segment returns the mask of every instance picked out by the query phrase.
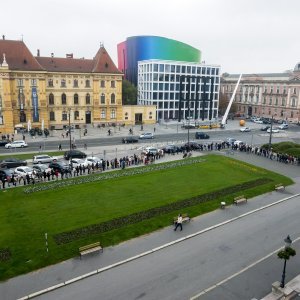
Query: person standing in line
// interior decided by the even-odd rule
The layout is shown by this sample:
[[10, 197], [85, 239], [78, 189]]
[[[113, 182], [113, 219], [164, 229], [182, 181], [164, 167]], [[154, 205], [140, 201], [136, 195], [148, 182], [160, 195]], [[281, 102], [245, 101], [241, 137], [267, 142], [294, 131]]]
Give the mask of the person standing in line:
[[180, 214], [179, 213], [178, 218], [176, 222], [176, 224], [174, 230], [175, 232], [179, 226], [180, 227], [180, 231], [182, 231], [182, 215]]

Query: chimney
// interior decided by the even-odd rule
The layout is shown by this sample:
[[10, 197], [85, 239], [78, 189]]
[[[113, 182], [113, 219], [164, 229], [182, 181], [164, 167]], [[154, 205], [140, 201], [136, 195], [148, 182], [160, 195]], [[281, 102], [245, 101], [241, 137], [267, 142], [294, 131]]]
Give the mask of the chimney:
[[73, 58], [73, 53], [69, 53], [71, 54], [66, 54], [66, 58]]
[[40, 57], [40, 49], [37, 49], [37, 57]]
[[5, 40], [5, 35], [2, 35], [3, 40]]
[[51, 53], [51, 57], [53, 58], [54, 57], [54, 53]]

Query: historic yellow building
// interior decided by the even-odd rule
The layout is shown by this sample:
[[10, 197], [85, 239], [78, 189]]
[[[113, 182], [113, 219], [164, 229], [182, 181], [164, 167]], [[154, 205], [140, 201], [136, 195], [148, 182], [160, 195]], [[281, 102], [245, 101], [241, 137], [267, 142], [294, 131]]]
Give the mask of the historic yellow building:
[[77, 127], [87, 124], [118, 124], [155, 123], [156, 106], [122, 106], [122, 80], [123, 74], [119, 72], [106, 50], [102, 45], [93, 59], [75, 59], [72, 54], [67, 54], [65, 58], [58, 58], [53, 54], [49, 57], [42, 57], [38, 51], [37, 56], [33, 56], [23, 41], [17, 41], [7, 40], [3, 37], [0, 41], [0, 133], [12, 133], [16, 127], [20, 126], [34, 128], [60, 129], [69, 122]]

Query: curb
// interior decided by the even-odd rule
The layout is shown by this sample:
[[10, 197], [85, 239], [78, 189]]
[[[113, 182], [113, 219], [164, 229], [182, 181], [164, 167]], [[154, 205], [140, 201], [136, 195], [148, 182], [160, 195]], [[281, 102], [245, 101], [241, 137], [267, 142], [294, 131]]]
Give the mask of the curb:
[[294, 198], [300, 196], [300, 193], [284, 198], [275, 202], [253, 210], [230, 219], [212, 226], [206, 228], [197, 232], [178, 239], [158, 247], [152, 249], [142, 253], [129, 258], [90, 272], [74, 278], [50, 287], [17, 299], [18, 300], [22, 300], [31, 299], [41, 295], [57, 289], [71, 284], [79, 281], [94, 275], [101, 273], [119, 266], [130, 262], [140, 258], [151, 254], [164, 249], [171, 246], [189, 239], [212, 230], [222, 226], [240, 219], [247, 216], [257, 212], [268, 208]]

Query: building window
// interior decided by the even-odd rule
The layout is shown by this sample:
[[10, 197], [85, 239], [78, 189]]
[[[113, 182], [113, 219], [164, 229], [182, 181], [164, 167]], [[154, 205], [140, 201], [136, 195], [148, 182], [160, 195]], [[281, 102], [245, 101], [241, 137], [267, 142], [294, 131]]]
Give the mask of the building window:
[[269, 101], [269, 105], [272, 105], [272, 98], [270, 98]]
[[49, 114], [50, 121], [55, 121], [55, 112], [52, 112], [52, 110]]
[[111, 104], [115, 104], [115, 94], [113, 94], [115, 93], [111, 94]]
[[53, 87], [54, 86], [53, 83], [53, 79], [48, 79], [48, 87]]
[[17, 79], [17, 83], [18, 87], [22, 87], [23, 85], [23, 79]]
[[85, 87], [89, 88], [90, 86], [90, 80], [86, 80], [85, 83]]
[[74, 95], [74, 105], [78, 105], [79, 103], [79, 98], [77, 93], [75, 94]]
[[66, 105], [67, 104], [66, 101], [66, 95], [64, 92], [61, 97], [61, 99], [62, 105]]
[[116, 117], [116, 113], [115, 109], [112, 109], [111, 112], [111, 119], [115, 119]]
[[296, 107], [296, 99], [294, 98], [292, 98], [291, 105], [292, 107]]
[[101, 88], [105, 88], [105, 81], [103, 80], [102, 79], [100, 84]]
[[54, 95], [51, 93], [50, 92], [49, 99], [49, 105], [54, 105]]
[[68, 120], [68, 116], [67, 112], [63, 111], [62, 114], [62, 121], [67, 121]]
[[63, 79], [61, 81], [61, 87], [66, 87], [66, 81], [67, 80]]
[[79, 111], [74, 111], [74, 118], [75, 120], [79, 120]]
[[278, 106], [278, 98], [275, 98], [275, 106]]
[[115, 88], [115, 81], [111, 81], [111, 88]]
[[31, 79], [31, 86], [32, 86], [36, 87], [37, 85], [37, 80], [35, 79]]
[[78, 80], [76, 79], [74, 79], [73, 83], [73, 87], [78, 87]]
[[90, 94], [88, 94], [90, 93], [86, 94], [86, 105], [89, 105], [90, 103]]
[[103, 92], [100, 97], [100, 102], [101, 104], [105, 104], [105, 95]]
[[101, 112], [101, 119], [105, 119], [106, 118], [106, 114], [104, 109], [102, 109]]
[[296, 88], [293, 88], [293, 94], [296, 94], [297, 90]]
[[282, 98], [282, 106], [285, 106], [286, 104], [286, 99], [284, 98]]

